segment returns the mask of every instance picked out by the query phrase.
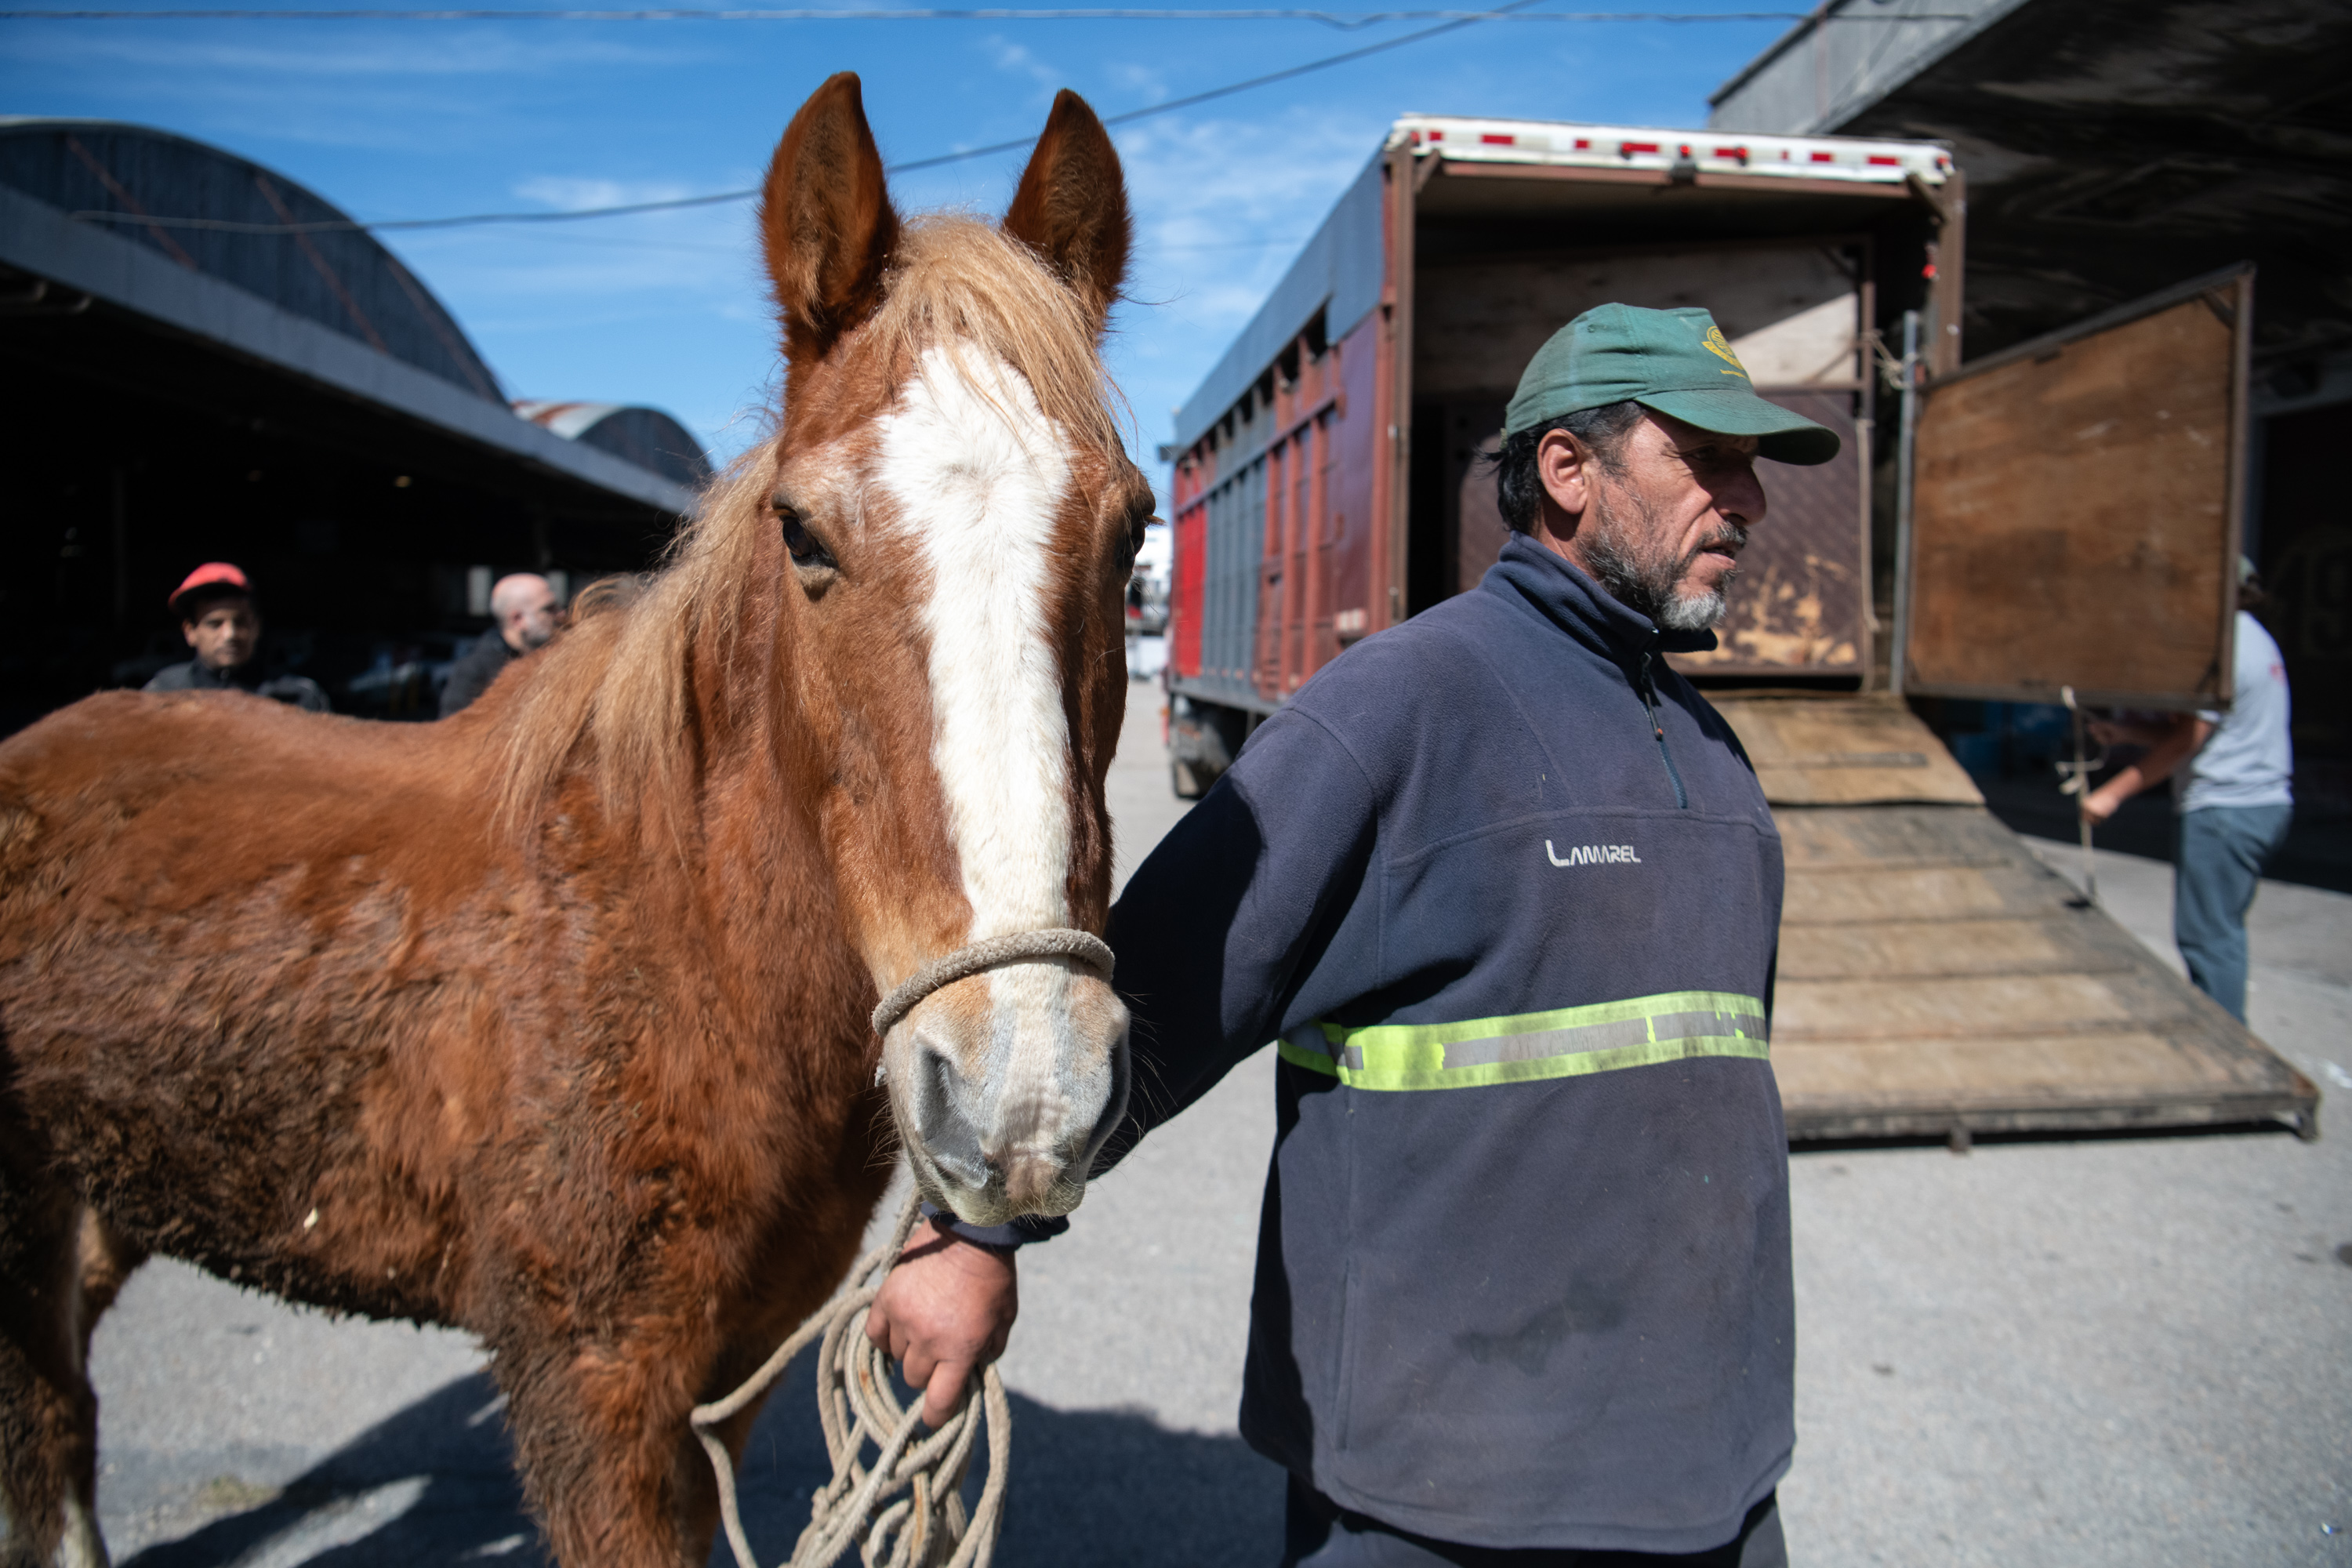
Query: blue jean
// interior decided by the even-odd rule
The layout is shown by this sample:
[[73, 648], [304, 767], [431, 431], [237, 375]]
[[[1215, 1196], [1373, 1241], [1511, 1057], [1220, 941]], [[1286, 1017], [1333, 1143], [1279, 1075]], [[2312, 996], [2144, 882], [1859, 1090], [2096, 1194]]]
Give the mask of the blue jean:
[[2285, 837], [2293, 819], [2291, 805], [2263, 806], [2209, 806], [2182, 813], [2178, 819], [2176, 844], [2175, 937], [2192, 983], [2241, 1021], [2244, 1021], [2249, 953], [2243, 921], [2255, 895], [2263, 868]]

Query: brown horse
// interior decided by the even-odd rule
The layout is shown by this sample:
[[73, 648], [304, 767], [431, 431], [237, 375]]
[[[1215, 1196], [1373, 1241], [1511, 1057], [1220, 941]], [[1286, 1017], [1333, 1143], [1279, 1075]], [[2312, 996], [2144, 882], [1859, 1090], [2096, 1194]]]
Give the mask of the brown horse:
[[700, 1564], [714, 1528], [710, 1475], [688, 1430], [689, 1407], [735, 1384], [844, 1274], [901, 1142], [929, 1195], [982, 1222], [1075, 1205], [1098, 1136], [1123, 1104], [1127, 1016], [1101, 973], [1065, 957], [1006, 963], [935, 991], [878, 1043], [867, 1020], [879, 993], [966, 943], [1044, 928], [1101, 929], [1111, 861], [1103, 784], [1123, 712], [1122, 588], [1152, 500], [1114, 430], [1097, 342], [1126, 265], [1129, 221], [1117, 153], [1084, 102], [1062, 93], [1003, 224], [896, 214], [852, 75], [813, 95], [782, 139], [766, 182], [761, 227], [782, 321], [788, 387], [776, 434], [715, 489], [664, 572], [629, 602], [589, 616], [452, 721], [415, 728], [310, 716], [244, 696], [101, 694], [0, 744], [0, 1465], [11, 1562], [103, 1563], [92, 1500], [97, 1409], [84, 1367], [92, 1324], [130, 1268], [154, 1251], [328, 1310], [463, 1326], [493, 1351], [528, 1497], [565, 1564]]

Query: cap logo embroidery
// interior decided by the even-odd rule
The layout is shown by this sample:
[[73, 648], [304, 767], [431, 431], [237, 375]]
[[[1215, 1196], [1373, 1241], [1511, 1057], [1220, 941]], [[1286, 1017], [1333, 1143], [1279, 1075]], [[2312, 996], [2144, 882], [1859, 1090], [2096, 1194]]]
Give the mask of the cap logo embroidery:
[[1703, 342], [1706, 350], [1729, 363], [1732, 368], [1718, 373], [1737, 375], [1748, 380], [1748, 374], [1729, 344], [1719, 326], [1711, 325]]

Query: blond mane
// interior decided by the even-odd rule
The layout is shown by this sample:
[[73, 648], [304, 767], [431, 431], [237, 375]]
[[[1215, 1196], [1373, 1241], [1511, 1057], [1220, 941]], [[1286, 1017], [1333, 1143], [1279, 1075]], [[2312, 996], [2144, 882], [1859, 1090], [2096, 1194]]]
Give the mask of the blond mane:
[[[508, 830], [526, 829], [563, 774], [576, 764], [591, 771], [605, 815], [615, 823], [657, 818], [677, 830], [693, 786], [685, 741], [696, 670], [716, 677], [730, 668], [754, 594], [751, 566], [761, 531], [773, 527], [768, 496], [777, 434], [741, 457], [705, 492], [698, 517], [680, 529], [659, 572], [636, 588], [604, 586], [583, 596], [576, 624], [546, 652], [510, 710], [498, 815]], [[835, 352], [879, 353], [887, 367], [892, 396], [929, 347], [941, 345], [1007, 363], [1028, 383], [1046, 416], [1070, 438], [1102, 451], [1121, 444], [1094, 322], [1075, 291], [1055, 278], [1037, 255], [989, 223], [961, 215], [928, 215], [908, 222], [893, 257], [880, 309]]]

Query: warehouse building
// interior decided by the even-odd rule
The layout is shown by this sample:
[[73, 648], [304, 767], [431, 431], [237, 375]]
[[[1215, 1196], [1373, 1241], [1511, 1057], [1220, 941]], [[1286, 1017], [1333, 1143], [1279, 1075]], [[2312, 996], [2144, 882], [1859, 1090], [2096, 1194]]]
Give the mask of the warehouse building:
[[710, 473], [698, 442], [659, 410], [581, 404], [514, 405], [453, 317], [392, 253], [319, 195], [230, 153], [160, 131], [111, 122], [0, 119], [0, 389], [14, 456], [6, 501], [13, 570], [0, 575], [0, 733], [98, 688], [131, 684], [186, 654], [163, 603], [197, 562], [231, 559], [254, 576], [268, 630], [263, 658], [324, 684], [339, 710], [383, 717], [430, 717], [437, 673], [487, 622], [488, 584], [509, 570], [542, 570], [567, 584], [651, 565]]

